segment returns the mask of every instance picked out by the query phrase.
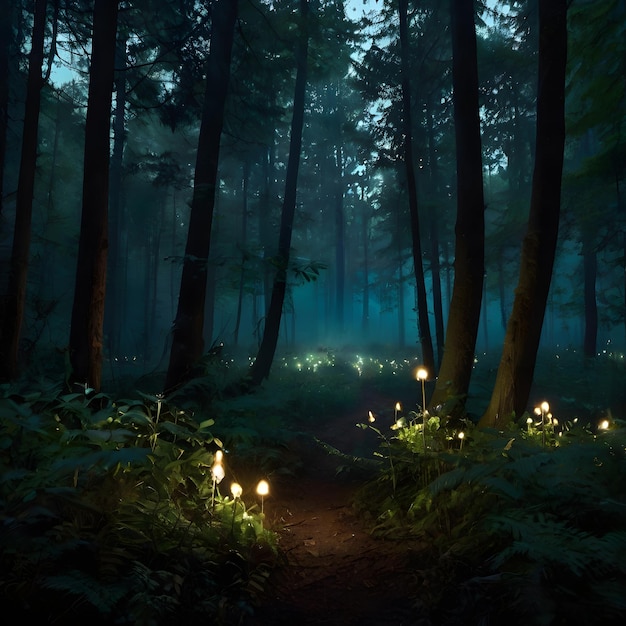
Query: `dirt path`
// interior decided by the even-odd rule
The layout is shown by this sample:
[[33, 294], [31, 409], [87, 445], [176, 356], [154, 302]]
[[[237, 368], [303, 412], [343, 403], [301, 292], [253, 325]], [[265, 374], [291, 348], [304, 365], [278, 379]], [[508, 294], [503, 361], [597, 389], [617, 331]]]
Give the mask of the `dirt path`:
[[[269, 594], [255, 613], [250, 625], [361, 625], [429, 625], [413, 599], [417, 583], [415, 573], [424, 545], [417, 542], [399, 542], [376, 539], [370, 535], [367, 523], [355, 515], [352, 505], [353, 495], [364, 479], [363, 474], [337, 472], [337, 468], [347, 461], [339, 455], [329, 454], [328, 449], [316, 442], [316, 438], [346, 454], [354, 454], [353, 450], [375, 449], [377, 444], [374, 432], [356, 428], [356, 421], [363, 421], [362, 406], [354, 413], [329, 423], [319, 432], [294, 442], [294, 446], [302, 461], [304, 470], [300, 476], [277, 476], [272, 479], [272, 496], [267, 499], [265, 511], [268, 526], [278, 534], [280, 550], [286, 561], [284, 566], [277, 568], [270, 583]], [[373, 406], [369, 397], [364, 404]]]

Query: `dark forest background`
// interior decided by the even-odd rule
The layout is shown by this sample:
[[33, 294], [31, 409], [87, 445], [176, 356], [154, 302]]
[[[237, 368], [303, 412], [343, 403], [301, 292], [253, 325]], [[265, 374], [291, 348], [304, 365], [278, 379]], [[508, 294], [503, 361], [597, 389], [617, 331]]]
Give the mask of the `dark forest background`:
[[[1, 154], [2, 369], [5, 380], [54, 371], [89, 387], [167, 370], [183, 318], [181, 280], [185, 264], [201, 266], [192, 324], [194, 348], [170, 383], [177, 384], [198, 358], [223, 343], [229, 355], [254, 359], [262, 342], [276, 272], [285, 272], [285, 293], [277, 345], [279, 352], [376, 350], [431, 361], [433, 379], [443, 354], [455, 275], [455, 236], [459, 195], [450, 12], [446, 2], [306, 2], [307, 16], [295, 2], [239, 2], [231, 18], [233, 40], [224, 44], [211, 30], [221, 3], [123, 1], [111, 11], [88, 2], [2, 2]], [[624, 133], [624, 7], [622, 1], [570, 2], [567, 21], [566, 124], [558, 244], [552, 278], [543, 320], [541, 345], [552, 351], [576, 351], [582, 364], [604, 354], [621, 361], [625, 338]], [[474, 3], [484, 218], [484, 281], [474, 353], [498, 361], [518, 282], [522, 242], [527, 229], [536, 147], [539, 30], [537, 1]], [[307, 47], [302, 130], [287, 256], [280, 250], [279, 229], [286, 202], [298, 51], [305, 18]], [[202, 184], [196, 168], [204, 151], [216, 168], [214, 192], [197, 201], [205, 221], [192, 225], [193, 203]], [[219, 141], [210, 147], [200, 131], [203, 115], [214, 120]], [[209, 257], [197, 259], [189, 243], [202, 229]], [[423, 352], [426, 326], [434, 347], [432, 360]], [[223, 108], [207, 112], [218, 100], [223, 88]], [[229, 76], [220, 84], [219, 73], [227, 64]], [[218, 45], [228, 52], [217, 62]], [[457, 57], [475, 56], [466, 47]], [[401, 38], [402, 10], [407, 37]]]

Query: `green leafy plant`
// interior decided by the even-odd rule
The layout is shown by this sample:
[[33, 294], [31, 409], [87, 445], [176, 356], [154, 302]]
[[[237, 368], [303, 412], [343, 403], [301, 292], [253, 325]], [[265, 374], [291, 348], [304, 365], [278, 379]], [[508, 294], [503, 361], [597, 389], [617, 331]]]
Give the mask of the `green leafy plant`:
[[[101, 394], [65, 394], [49, 390], [24, 397], [11, 393], [0, 400], [0, 502], [1, 508], [0, 555], [0, 594], [4, 605], [36, 620], [58, 619], [64, 623], [92, 620], [102, 623], [160, 624], [182, 619], [185, 624], [201, 619], [219, 623], [233, 612], [249, 610], [270, 569], [276, 552], [273, 535], [263, 528], [262, 519], [254, 509], [238, 512], [234, 501], [216, 491], [211, 471], [222, 443], [211, 435], [212, 419], [198, 419], [191, 411], [176, 409], [159, 396], [142, 395], [139, 399], [115, 401]], [[265, 558], [259, 561], [259, 546], [265, 546]], [[188, 604], [190, 597], [198, 600], [192, 607]]]
[[[480, 623], [487, 619], [495, 623], [570, 624], [613, 623], [625, 610], [626, 570], [626, 499], [619, 481], [626, 467], [626, 435], [622, 427], [595, 434], [588, 428], [571, 422], [555, 445], [544, 446], [537, 432], [512, 425], [502, 432], [474, 431], [464, 447], [433, 452], [430, 459], [420, 451], [419, 440], [409, 424], [395, 443], [406, 448], [406, 461], [413, 459], [414, 468], [399, 472], [401, 454], [396, 449], [394, 467], [397, 483], [394, 497], [377, 495], [385, 481], [380, 476], [363, 490], [358, 503], [376, 511], [375, 533], [392, 537], [410, 536], [423, 538], [432, 546], [432, 565], [415, 576], [432, 590], [422, 596], [440, 623], [453, 623], [462, 617], [465, 623]], [[419, 477], [427, 475], [430, 480], [426, 485]]]

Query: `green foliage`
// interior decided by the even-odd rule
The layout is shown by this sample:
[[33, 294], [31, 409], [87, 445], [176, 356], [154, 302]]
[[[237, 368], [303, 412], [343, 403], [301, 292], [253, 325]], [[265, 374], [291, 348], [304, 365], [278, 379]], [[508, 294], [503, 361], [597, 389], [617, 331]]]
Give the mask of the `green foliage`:
[[462, 448], [453, 428], [440, 426], [432, 417], [427, 422], [425, 451], [421, 415], [401, 425], [396, 438], [382, 438], [381, 451], [394, 462], [360, 492], [359, 507], [375, 515], [374, 533], [388, 537], [420, 537], [432, 545], [432, 568], [417, 575], [430, 587], [424, 598], [442, 623], [454, 623], [462, 614], [464, 623], [551, 624], [612, 624], [625, 610], [626, 568], [626, 498], [619, 480], [626, 469], [626, 431], [616, 422], [611, 429], [594, 434], [589, 428], [570, 423], [561, 437], [551, 431], [546, 442], [534, 424], [519, 431], [515, 426], [501, 432], [467, 430]]
[[[37, 621], [59, 620], [65, 624], [92, 619], [99, 623], [165, 624], [177, 620], [183, 623], [230, 623], [234, 616], [249, 611], [268, 577], [276, 550], [273, 535], [263, 528], [263, 517], [253, 509], [247, 510], [244, 502], [223, 496], [212, 471], [221, 442], [210, 433], [214, 421], [167, 405], [160, 396], [144, 396], [139, 399], [114, 401], [99, 393], [62, 394], [50, 389], [24, 397], [6, 394], [0, 401], [0, 499], [2, 526], [0, 537], [0, 595], [3, 605]], [[266, 554], [259, 560], [259, 548]]]

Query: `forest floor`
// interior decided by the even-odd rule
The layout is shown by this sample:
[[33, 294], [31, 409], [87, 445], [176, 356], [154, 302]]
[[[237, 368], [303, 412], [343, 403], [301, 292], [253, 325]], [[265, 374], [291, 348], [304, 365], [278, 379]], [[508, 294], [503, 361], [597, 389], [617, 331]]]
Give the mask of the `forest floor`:
[[[354, 496], [368, 476], [367, 470], [342, 471], [347, 456], [371, 457], [379, 442], [373, 430], [356, 428], [356, 424], [366, 422], [368, 411], [380, 406], [394, 407], [396, 401], [367, 391], [353, 412], [328, 420], [317, 430], [298, 436], [290, 446], [291, 453], [299, 455], [302, 471], [297, 474], [272, 477], [271, 495], [266, 498], [264, 509], [267, 527], [276, 533], [282, 561], [274, 570], [267, 591], [249, 622], [250, 626], [315, 625], [430, 625], [430, 621], [416, 599], [416, 588], [423, 583], [418, 576], [427, 545], [415, 540], [390, 541], [373, 537], [370, 531], [373, 522], [357, 514], [353, 507]], [[328, 445], [343, 454], [328, 453]]]

